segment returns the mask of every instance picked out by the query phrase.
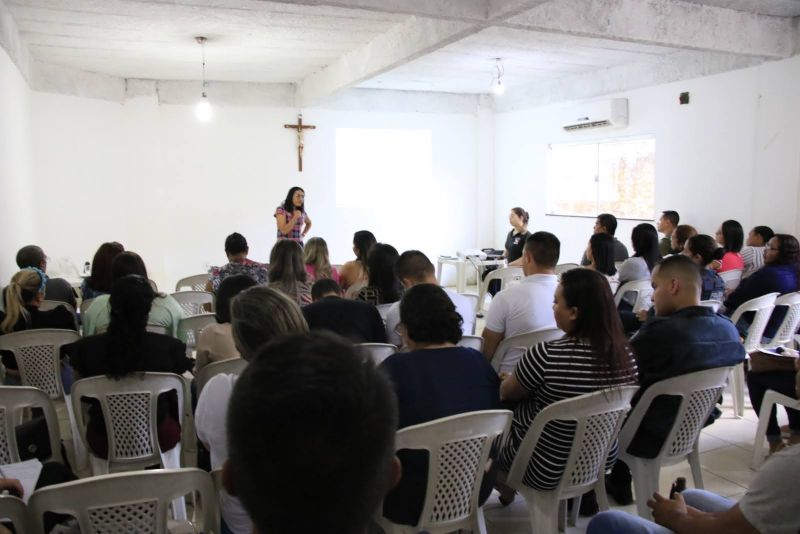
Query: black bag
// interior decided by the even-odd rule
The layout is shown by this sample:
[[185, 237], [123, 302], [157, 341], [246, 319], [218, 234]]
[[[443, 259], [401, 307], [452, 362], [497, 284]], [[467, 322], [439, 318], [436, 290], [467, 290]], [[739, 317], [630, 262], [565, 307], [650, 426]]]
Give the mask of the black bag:
[[45, 417], [42, 415], [25, 422], [15, 427], [14, 432], [15, 432], [20, 460], [23, 461], [35, 458], [43, 461], [51, 457], [52, 453], [49, 435]]

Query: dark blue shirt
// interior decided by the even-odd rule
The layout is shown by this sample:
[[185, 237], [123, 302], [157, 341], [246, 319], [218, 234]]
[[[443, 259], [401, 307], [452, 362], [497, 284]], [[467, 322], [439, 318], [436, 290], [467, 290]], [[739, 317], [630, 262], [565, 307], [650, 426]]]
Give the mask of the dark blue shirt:
[[[774, 292], [781, 294], [791, 293], [798, 290], [800, 285], [796, 266], [788, 264], [765, 264], [763, 267], [741, 281], [740, 285], [728, 296], [724, 303], [727, 315], [732, 315], [737, 307], [749, 300]], [[786, 312], [786, 307], [776, 308], [772, 314], [763, 335], [769, 338], [774, 336]], [[749, 323], [752, 319], [752, 314], [744, 319]]]
[[[649, 386], [662, 380], [702, 370], [735, 365], [744, 361], [745, 353], [738, 332], [729, 319], [703, 306], [691, 306], [680, 310], [668, 316], [656, 316], [646, 322], [630, 341], [637, 359], [640, 388], [633, 400], [634, 405]], [[662, 395], [654, 400], [644, 418], [641, 425], [628, 450], [632, 455], [654, 458], [667, 436], [679, 406], [679, 398]]]
[[716, 300], [721, 302], [724, 298], [725, 282], [716, 272], [711, 269], [706, 268], [702, 270], [702, 280], [701, 295], [700, 299], [703, 301], [708, 300]]

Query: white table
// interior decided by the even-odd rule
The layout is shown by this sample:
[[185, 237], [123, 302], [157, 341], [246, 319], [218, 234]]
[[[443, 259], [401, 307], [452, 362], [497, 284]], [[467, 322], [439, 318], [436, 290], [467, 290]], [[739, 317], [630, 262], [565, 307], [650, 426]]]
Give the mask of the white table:
[[461, 258], [449, 256], [439, 256], [437, 260], [437, 281], [441, 286], [443, 266], [450, 265], [456, 267], [456, 287], [458, 293], [465, 293], [466, 289], [466, 282], [467, 266], [475, 268], [478, 276], [478, 286], [480, 287], [482, 274], [487, 266], [498, 266], [502, 267], [506, 265], [506, 259], [492, 260], [484, 260], [474, 259], [470, 261]]

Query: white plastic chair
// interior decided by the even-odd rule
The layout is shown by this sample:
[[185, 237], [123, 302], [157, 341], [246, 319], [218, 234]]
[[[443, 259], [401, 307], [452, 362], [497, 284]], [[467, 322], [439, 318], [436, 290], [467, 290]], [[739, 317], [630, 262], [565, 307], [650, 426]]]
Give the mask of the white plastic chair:
[[248, 362], [242, 358], [231, 358], [233, 359], [224, 360], [211, 363], [201, 368], [195, 377], [196, 393], [198, 398], [206, 385], [213, 377], [219, 374], [229, 374], [240, 375], [247, 366]]
[[720, 277], [725, 282], [725, 291], [732, 291], [736, 289], [739, 285], [741, 281], [743, 273], [743, 269], [734, 269], [718, 273]]
[[[745, 351], [747, 355], [759, 349], [764, 331], [774, 308], [778, 293], [770, 293], [742, 303], [732, 314], [731, 320], [735, 326], [744, 313], [751, 312], [755, 313], [744, 342]], [[732, 371], [730, 382], [735, 418], [743, 418], [745, 401], [744, 396], [745, 383], [744, 368], [746, 362], [736, 366]]]
[[74, 319], [76, 331], [79, 327], [79, 323], [76, 311], [74, 307], [68, 303], [61, 301], [48, 300], [44, 300], [40, 302], [39, 311], [49, 311], [61, 306], [71, 313]]
[[504, 267], [491, 271], [479, 286], [478, 303], [479, 309], [475, 312], [483, 310], [485, 297], [490, 283], [494, 280], [500, 280], [500, 291], [509, 285], [515, 283], [519, 283], [525, 276], [521, 267], [512, 266], [514, 267]]
[[700, 305], [703, 306], [707, 307], [713, 311], [713, 312], [717, 313], [722, 305], [722, 302], [717, 300], [706, 300], [704, 301], [700, 301]]
[[155, 281], [151, 279], [148, 278], [148, 282], [154, 292], [157, 293], [159, 292], [158, 287]]
[[26, 533], [31, 532], [31, 528], [28, 509], [24, 501], [16, 496], [8, 495], [0, 495], [0, 517], [11, 521], [17, 533]]
[[[477, 295], [465, 293], [461, 293], [460, 295], [465, 298], [469, 301], [472, 307], [473, 312], [472, 321], [472, 330], [469, 334], [474, 336], [477, 322], [476, 320], [479, 306], [479, 299]], [[468, 318], [462, 318], [466, 320]]]
[[619, 307], [620, 303], [625, 295], [632, 292], [636, 295], [632, 311], [636, 312], [649, 309], [651, 304], [651, 299], [653, 291], [650, 278], [641, 280], [630, 281], [621, 285], [614, 295], [615, 306]]
[[216, 322], [215, 314], [211, 313], [201, 313], [201, 314], [183, 318], [179, 321], [178, 330], [178, 335], [179, 339], [186, 339], [187, 353], [190, 353], [196, 346], [201, 330], [207, 326]]
[[379, 365], [386, 359], [397, 352], [397, 348], [394, 344], [376, 343], [362, 343], [357, 345], [365, 349], [372, 359], [375, 365]]
[[555, 266], [554, 271], [556, 275], [560, 277], [563, 273], [576, 268], [580, 268], [580, 265], [576, 263], [563, 263]]
[[385, 322], [388, 312], [391, 307], [392, 307], [393, 303], [390, 303], [386, 304], [380, 304], [376, 305], [376, 308], [385, 324]]
[[471, 348], [481, 352], [483, 351], [483, 347], [484, 341], [481, 336], [469, 335], [463, 335], [461, 339], [457, 344], [462, 347]]
[[754, 441], [753, 452], [751, 463], [751, 468], [755, 470], [759, 468], [766, 458], [766, 453], [763, 446], [766, 436], [766, 431], [769, 418], [772, 410], [775, 405], [779, 404], [789, 409], [800, 410], [800, 400], [784, 395], [773, 390], [767, 390], [762, 401], [761, 409], [758, 415], [758, 424]]
[[202, 527], [199, 523], [198, 516], [194, 517], [189, 531], [216, 534], [220, 533], [220, 525], [217, 501], [211, 476], [198, 468], [181, 469], [162, 469], [103, 475], [41, 488], [33, 493], [28, 504], [33, 534], [44, 534], [43, 513], [50, 512], [71, 515], [77, 519], [81, 531], [87, 533], [139, 533], [168, 534], [168, 505], [177, 499], [181, 500], [185, 495], [198, 493], [202, 502]]
[[15, 427], [23, 423], [24, 410], [30, 408], [39, 408], [43, 410], [49, 439], [51, 455], [42, 461], [54, 461], [62, 463], [60, 433], [57, 415], [51, 399], [44, 391], [33, 387], [23, 386], [0, 386], [0, 465], [22, 461], [19, 454]]
[[205, 304], [211, 305], [212, 312], [213, 310], [214, 297], [212, 293], [204, 291], [180, 291], [170, 295], [176, 300], [183, 310], [186, 317], [200, 315], [206, 313]]
[[182, 278], [176, 283], [175, 290], [176, 292], [180, 292], [184, 288], [188, 287], [193, 291], [206, 291], [206, 285], [209, 280], [209, 276], [206, 272], [202, 274], [194, 275]]
[[[620, 453], [619, 458], [631, 468], [636, 496], [637, 513], [646, 520], [651, 518], [646, 502], [659, 489], [658, 484], [661, 467], [675, 464], [687, 459], [690, 465], [695, 487], [702, 490], [703, 484], [698, 442], [700, 433], [720, 396], [732, 367], [722, 367], [687, 374], [663, 380], [652, 385], [645, 391], [630, 414], [620, 433], [619, 439]], [[651, 459], [638, 457], [627, 453], [627, 449], [634, 437], [653, 400], [662, 395], [676, 396], [681, 398], [672, 427], [656, 457]]]
[[425, 500], [418, 524], [414, 526], [396, 524], [383, 517], [380, 507], [375, 519], [387, 534], [414, 533], [425, 531], [431, 534], [447, 533], [462, 529], [470, 529], [474, 533], [486, 534], [486, 529], [482, 510], [478, 505], [480, 488], [491, 447], [496, 438], [507, 432], [511, 422], [512, 412], [505, 410], [488, 410], [452, 416], [405, 428], [397, 432], [396, 449], [427, 450], [429, 454], [428, 476]]
[[787, 307], [786, 313], [774, 336], [769, 343], [761, 345], [761, 348], [773, 349], [779, 347], [784, 347], [791, 343], [800, 325], [800, 292], [793, 292], [777, 297], [775, 301], [775, 308], [780, 307]]
[[[145, 328], [147, 332], [149, 332], [164, 335], [169, 335], [169, 331], [167, 327], [160, 325], [151, 324], [147, 324]], [[107, 330], [107, 327], [102, 330], [105, 331]], [[98, 333], [102, 333], [99, 330]]]
[[[533, 533], [549, 534], [565, 528], [566, 507], [563, 500], [576, 497], [569, 523], [574, 526], [580, 503], [580, 496], [594, 488], [600, 510], [608, 510], [608, 502], [605, 490], [604, 475], [608, 456], [630, 407], [630, 402], [638, 387], [633, 385], [608, 389], [556, 402], [545, 408], [537, 414], [519, 447], [506, 478], [506, 484], [520, 493], [526, 501]], [[546, 424], [556, 420], [576, 421], [576, 428], [572, 444], [563, 475], [557, 487], [552, 490], [545, 491], [534, 489], [524, 484], [525, 474]]]
[[497, 372], [512, 373], [515, 369], [521, 357], [528, 348], [542, 342], [557, 340], [564, 336], [564, 332], [556, 327], [546, 327], [507, 338], [501, 341], [491, 359], [491, 365]]
[[86, 451], [81, 440], [76, 438], [77, 432], [76, 421], [69, 395], [64, 391], [61, 378], [61, 363], [60, 354], [62, 346], [77, 341], [80, 337], [77, 332], [71, 330], [51, 329], [34, 329], [0, 336], [0, 349], [12, 352], [17, 363], [20, 374], [21, 384], [42, 390], [53, 402], [64, 402], [72, 434], [76, 468], [81, 470], [86, 464]]

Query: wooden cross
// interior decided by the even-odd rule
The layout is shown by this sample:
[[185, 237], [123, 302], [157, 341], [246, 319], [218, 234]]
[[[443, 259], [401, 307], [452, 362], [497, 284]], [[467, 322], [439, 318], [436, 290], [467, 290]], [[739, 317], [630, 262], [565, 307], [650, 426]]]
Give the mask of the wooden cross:
[[300, 173], [303, 169], [304, 131], [306, 129], [314, 129], [317, 127], [313, 125], [303, 125], [302, 114], [298, 114], [298, 124], [285, 124], [284, 127], [288, 129], [295, 129], [297, 134], [298, 152], [298, 169]]

